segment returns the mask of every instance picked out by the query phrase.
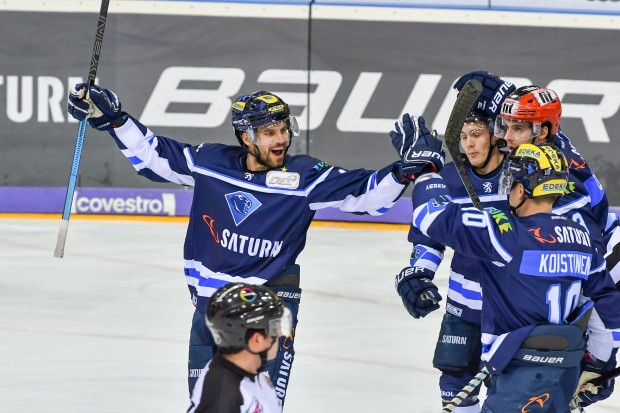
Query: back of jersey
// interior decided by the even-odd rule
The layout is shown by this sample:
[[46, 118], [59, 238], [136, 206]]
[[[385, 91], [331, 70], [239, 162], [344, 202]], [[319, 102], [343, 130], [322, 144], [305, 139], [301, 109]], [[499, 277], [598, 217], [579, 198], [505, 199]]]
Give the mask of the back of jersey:
[[542, 213], [520, 218], [512, 217], [515, 229], [500, 235], [500, 242], [512, 257], [510, 261], [504, 264], [506, 268], [499, 268], [500, 263], [487, 264], [496, 267], [490, 276], [482, 277], [482, 287], [484, 293], [483, 332], [497, 336], [530, 325], [541, 323], [562, 324], [577, 306], [583, 282], [588, 279], [591, 270], [602, 264], [601, 258], [593, 249], [590, 237], [583, 227], [563, 216]]

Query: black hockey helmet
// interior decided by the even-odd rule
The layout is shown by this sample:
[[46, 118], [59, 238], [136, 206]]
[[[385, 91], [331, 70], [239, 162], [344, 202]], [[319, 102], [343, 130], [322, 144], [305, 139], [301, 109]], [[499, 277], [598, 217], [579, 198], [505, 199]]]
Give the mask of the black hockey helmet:
[[492, 136], [493, 134], [494, 118], [489, 117], [487, 113], [481, 110], [477, 109], [473, 109], [466, 118], [464, 123], [474, 123], [481, 122], [485, 124], [488, 128]]
[[236, 136], [241, 146], [245, 146], [242, 140], [242, 136], [243, 132], [247, 132], [252, 142], [256, 144], [256, 131], [259, 127], [282, 121], [287, 123], [290, 138], [299, 135], [299, 128], [295, 117], [291, 117], [289, 107], [281, 98], [276, 95], [266, 91], [258, 91], [248, 95], [238, 96], [232, 105], [231, 120]]
[[291, 312], [283, 304], [279, 297], [271, 290], [265, 286], [240, 283], [232, 283], [220, 287], [211, 298], [206, 313], [207, 325], [212, 333], [216, 344], [224, 348], [247, 348], [247, 330], [262, 330], [264, 334], [275, 338], [282, 336], [290, 336], [292, 327], [292, 319]]

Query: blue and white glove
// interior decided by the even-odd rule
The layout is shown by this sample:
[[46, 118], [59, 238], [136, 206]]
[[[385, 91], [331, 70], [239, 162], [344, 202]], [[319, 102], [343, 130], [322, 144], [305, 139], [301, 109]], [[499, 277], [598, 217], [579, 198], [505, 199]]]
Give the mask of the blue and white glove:
[[389, 132], [394, 147], [397, 151], [402, 161], [399, 170], [401, 181], [405, 179], [410, 181], [414, 181], [416, 177], [429, 172], [440, 172], [444, 165], [445, 155], [445, 150], [441, 141], [435, 137], [436, 133], [432, 134], [425, 126], [425, 119], [422, 117], [413, 118], [406, 112], [402, 117], [402, 122], [396, 122], [394, 130]]
[[595, 359], [586, 352], [581, 363], [582, 372], [573, 402], [578, 407], [585, 407], [597, 402], [608, 398], [613, 393], [615, 379], [606, 380], [603, 384], [597, 386], [589, 382], [595, 379], [605, 373], [615, 368], [616, 362], [616, 354], [617, 350], [616, 348], [607, 362], [600, 361]]
[[502, 103], [506, 97], [516, 89], [515, 85], [509, 82], [502, 80], [499, 76], [487, 71], [474, 71], [466, 74], [460, 77], [455, 83], [454, 88], [460, 91], [468, 80], [473, 79], [477, 80], [482, 84], [483, 88], [482, 92], [476, 103], [476, 108], [483, 111], [491, 117], [496, 117], [500, 112]]
[[71, 116], [80, 121], [86, 118], [89, 124], [94, 128], [102, 131], [112, 129], [114, 123], [120, 121], [123, 113], [121, 103], [116, 94], [109, 90], [103, 89], [97, 85], [92, 85], [86, 94], [86, 83], [78, 83], [71, 89], [68, 99], [68, 112]]
[[406, 267], [396, 276], [395, 283], [397, 292], [401, 298], [404, 306], [412, 317], [417, 318], [424, 317], [433, 311], [439, 309], [439, 303], [442, 298], [438, 291], [437, 286], [431, 281], [434, 276], [434, 272], [425, 267]]

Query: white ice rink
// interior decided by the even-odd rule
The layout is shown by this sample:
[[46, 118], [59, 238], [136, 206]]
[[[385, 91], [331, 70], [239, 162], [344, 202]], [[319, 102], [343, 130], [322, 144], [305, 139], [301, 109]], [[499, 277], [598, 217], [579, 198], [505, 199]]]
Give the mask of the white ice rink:
[[[144, 412], [155, 413], [183, 412], [187, 409], [186, 376], [187, 345], [192, 309], [182, 273], [182, 247], [185, 223], [71, 220], [64, 259], [53, 258], [59, 220], [0, 219], [0, 413]], [[443, 310], [436, 311], [421, 321], [409, 317], [393, 287], [394, 275], [407, 264], [410, 249], [404, 229], [387, 231], [312, 227], [306, 248], [300, 257], [303, 291], [296, 345], [297, 353], [284, 411], [290, 413], [389, 413], [439, 413], [438, 374], [431, 366], [434, 345]], [[586, 410], [590, 413], [620, 412], [620, 391], [606, 401]], [[446, 289], [448, 264], [444, 262], [436, 279], [443, 295]]]

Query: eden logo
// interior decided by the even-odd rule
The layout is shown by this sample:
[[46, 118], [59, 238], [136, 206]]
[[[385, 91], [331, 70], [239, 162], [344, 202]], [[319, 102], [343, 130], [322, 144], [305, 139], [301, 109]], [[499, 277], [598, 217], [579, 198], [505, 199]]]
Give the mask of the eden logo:
[[252, 194], [244, 192], [238, 191], [237, 192], [226, 194], [225, 197], [227, 201], [233, 218], [237, 226], [240, 224], [250, 215], [262, 205]]

